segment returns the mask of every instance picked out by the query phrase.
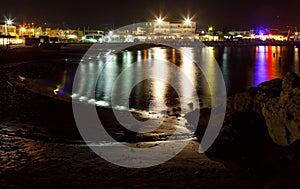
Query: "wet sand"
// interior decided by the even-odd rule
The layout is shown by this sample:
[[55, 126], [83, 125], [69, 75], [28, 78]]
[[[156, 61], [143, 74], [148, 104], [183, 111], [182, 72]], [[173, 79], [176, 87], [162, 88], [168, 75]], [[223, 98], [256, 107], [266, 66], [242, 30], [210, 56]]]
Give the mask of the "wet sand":
[[[43, 62], [55, 61], [62, 62], [70, 57], [74, 59], [82, 57], [88, 46], [78, 46], [66, 47], [59, 50], [44, 50], [28, 47], [11, 49], [7, 51], [0, 51], [0, 140], [1, 163], [0, 176], [0, 188], [7, 188], [161, 188], [165, 187], [172, 188], [260, 188], [261, 184], [250, 172], [238, 168], [226, 167], [220, 162], [209, 159], [203, 154], [198, 154], [198, 143], [197, 139], [191, 139], [189, 145], [174, 158], [160, 165], [142, 169], [133, 169], [116, 166], [104, 160], [91, 151], [82, 141], [75, 124], [70, 102], [56, 99], [50, 96], [46, 96], [35, 93], [17, 84], [20, 79], [16, 73], [23, 73], [18, 67], [29, 63], [35, 64], [34, 68], [40, 73], [39, 68], [43, 68]], [[105, 117], [107, 127], [112, 128], [116, 127], [112, 113], [109, 109], [100, 108], [101, 116]], [[33, 69], [32, 77], [38, 76]], [[138, 143], [148, 145], [147, 141]], [[120, 139], [129, 139], [125, 137]]]

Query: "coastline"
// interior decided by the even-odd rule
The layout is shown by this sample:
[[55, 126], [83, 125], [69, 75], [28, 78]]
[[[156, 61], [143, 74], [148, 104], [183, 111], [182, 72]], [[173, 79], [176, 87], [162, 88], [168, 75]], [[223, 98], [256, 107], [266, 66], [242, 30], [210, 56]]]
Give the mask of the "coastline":
[[206, 46], [215, 47], [228, 47], [226, 46], [232, 47], [249, 46], [296, 46], [300, 46], [300, 41], [258, 41], [252, 40], [254, 41], [247, 40], [243, 41], [243, 40], [239, 41], [202, 41]]
[[[80, 136], [74, 122], [71, 104], [68, 102], [37, 94], [12, 83], [8, 77], [10, 72], [15, 71], [21, 59], [25, 64], [29, 61], [49, 58], [54, 56], [60, 60], [74, 54], [81, 55], [77, 50], [45, 50], [26, 48], [10, 50], [7, 55], [1, 54], [3, 60], [8, 60], [0, 65], [1, 106], [0, 113], [0, 132], [1, 142], [0, 146], [1, 156], [0, 186], [4, 188], [83, 188], [141, 188], [145, 187], [158, 188], [166, 187], [181, 188], [185, 187], [192, 188], [229, 188], [240, 185], [257, 185], [251, 175], [245, 171], [241, 174], [235, 174], [237, 170], [232, 170], [226, 167], [222, 163], [209, 159], [203, 154], [198, 154], [198, 142], [193, 138], [187, 147], [175, 157], [164, 164], [144, 169], [131, 169], [119, 167], [107, 162], [95, 154], [80, 140]], [[101, 108], [107, 118], [112, 112]], [[41, 62], [36, 62], [39, 66], [43, 66]], [[79, 50], [82, 54], [85, 50]], [[144, 145], [149, 145], [146, 141]]]
[[[8, 54], [0, 54], [1, 59], [7, 62], [1, 62], [0, 79], [0, 97], [2, 97], [0, 101], [0, 135], [1, 141], [0, 145], [1, 157], [0, 186], [4, 188], [123, 188], [160, 188], [164, 187], [179, 188], [261, 188], [270, 186], [274, 180], [274, 175], [268, 175], [267, 179], [256, 174], [251, 170], [225, 160], [212, 158], [205, 154], [198, 154], [199, 142], [196, 138], [192, 138], [188, 146], [174, 158], [160, 165], [144, 169], [130, 169], [116, 166], [104, 160], [92, 152], [82, 140], [75, 123], [70, 102], [56, 99], [51, 96], [40, 95], [29, 90], [20, 85], [16, 85], [14, 81], [18, 76], [12, 77], [11, 73], [16, 73], [18, 66], [30, 62], [35, 65], [34, 72], [30, 72], [31, 77], [41, 77], [40, 73], [47, 67], [41, 60], [55, 59], [64, 62], [65, 59], [82, 56], [86, 49], [80, 47], [69, 47], [58, 50], [43, 50], [31, 48], [9, 50]], [[99, 108], [100, 113], [107, 121], [107, 126], [113, 129], [118, 126], [113, 118], [111, 110], [104, 108]], [[263, 155], [254, 150], [249, 161], [260, 159]], [[132, 145], [154, 145], [148, 141], [138, 141], [132, 140]], [[119, 137], [120, 141], [131, 138]], [[26, 70], [19, 69], [19, 73]], [[241, 146], [246, 148], [250, 146]], [[274, 166], [273, 162], [269, 164]]]

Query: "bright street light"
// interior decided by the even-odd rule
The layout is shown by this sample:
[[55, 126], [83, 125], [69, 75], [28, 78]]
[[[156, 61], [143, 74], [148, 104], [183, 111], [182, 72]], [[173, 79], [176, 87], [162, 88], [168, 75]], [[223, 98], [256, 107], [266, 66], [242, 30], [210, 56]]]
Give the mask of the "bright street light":
[[161, 25], [163, 23], [163, 19], [160, 17], [158, 18], [156, 19], [158, 20], [156, 20], [159, 25]]
[[9, 19], [7, 19], [6, 22], [7, 25], [12, 25], [13, 23], [13, 21]]
[[185, 25], [188, 26], [191, 24], [191, 19], [190, 18], [186, 18], [184, 21]]

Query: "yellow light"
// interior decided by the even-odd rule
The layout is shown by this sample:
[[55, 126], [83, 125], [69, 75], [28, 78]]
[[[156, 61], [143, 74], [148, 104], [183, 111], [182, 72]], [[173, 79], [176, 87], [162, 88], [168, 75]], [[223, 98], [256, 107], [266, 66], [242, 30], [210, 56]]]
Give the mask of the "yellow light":
[[23, 40], [21, 39], [10, 39], [10, 43], [13, 44], [22, 44], [23, 42]]
[[208, 29], [209, 31], [213, 31], [213, 27], [209, 27]]
[[57, 95], [58, 95], [59, 90], [60, 92], [61, 86], [59, 85], [57, 85], [57, 88], [53, 90], [54, 94]]
[[21, 29], [21, 32], [25, 32], [26, 30], [23, 26]]

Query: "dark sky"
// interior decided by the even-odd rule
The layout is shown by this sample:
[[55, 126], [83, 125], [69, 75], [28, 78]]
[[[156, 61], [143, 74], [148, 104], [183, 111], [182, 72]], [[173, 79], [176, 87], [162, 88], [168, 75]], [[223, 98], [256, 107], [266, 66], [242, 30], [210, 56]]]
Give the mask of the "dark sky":
[[248, 29], [258, 26], [264, 26], [274, 28], [283, 28], [287, 26], [300, 26], [300, 0], [281, 1], [275, 0], [253, 0], [249, 1], [235, 0], [179, 0], [181, 1], [171, 0], [160, 1], [154, 0], [129, 0], [123, 1], [103, 0], [88, 0], [79, 2], [67, 0], [8, 0], [1, 2], [0, 9], [1, 19], [4, 20], [4, 16], [15, 18], [15, 23], [29, 22], [42, 23], [46, 23], [57, 26], [62, 25], [73, 27], [83, 27], [100, 28], [107, 24], [114, 25], [115, 28], [136, 22], [140, 22], [144, 20], [152, 20], [161, 12], [168, 20], [177, 21], [182, 20], [182, 16], [189, 14], [194, 17], [200, 27], [205, 27], [212, 25], [220, 29]]

